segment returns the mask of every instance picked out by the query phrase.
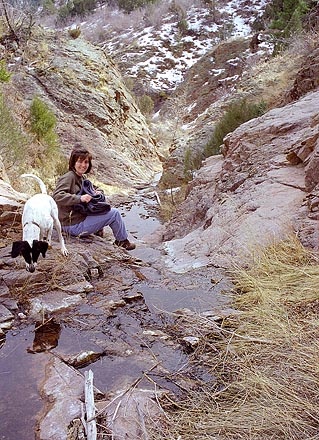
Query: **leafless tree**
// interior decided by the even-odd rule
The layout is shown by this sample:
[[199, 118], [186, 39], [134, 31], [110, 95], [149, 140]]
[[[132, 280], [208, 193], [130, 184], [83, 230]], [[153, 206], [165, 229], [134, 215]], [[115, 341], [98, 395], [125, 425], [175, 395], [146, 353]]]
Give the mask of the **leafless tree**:
[[[21, 42], [26, 41], [30, 38], [33, 27], [35, 23], [33, 11], [29, 7], [29, 10], [20, 5], [16, 7], [5, 2], [5, 0], [1, 0], [0, 7], [0, 15], [2, 16], [4, 23], [7, 27], [7, 32], [2, 36], [1, 41], [15, 41], [19, 46]], [[24, 11], [21, 9], [24, 8]]]
[[5, 17], [5, 21], [11, 34], [14, 38], [14, 40], [18, 40], [18, 38], [15, 31], [10, 15], [9, 5], [6, 4], [4, 0], [1, 0], [1, 14]]

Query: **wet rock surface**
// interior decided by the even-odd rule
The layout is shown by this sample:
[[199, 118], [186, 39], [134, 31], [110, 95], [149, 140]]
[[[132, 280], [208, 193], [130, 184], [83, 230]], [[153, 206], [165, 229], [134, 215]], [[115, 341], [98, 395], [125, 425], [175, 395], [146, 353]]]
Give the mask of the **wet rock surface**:
[[[0, 391], [4, 397], [0, 405], [4, 439], [39, 439], [83, 439], [82, 409], [84, 397], [84, 372], [90, 369], [94, 374], [95, 395], [98, 408], [105, 408], [98, 417], [106, 433], [112, 432], [115, 439], [128, 438], [142, 438], [146, 414], [161, 415], [157, 400], [158, 393], [179, 393], [193, 384], [193, 380], [184, 378], [179, 372], [188, 367], [189, 346], [185, 343], [198, 335], [180, 332], [177, 338], [174, 323], [185, 308], [199, 314], [212, 309], [217, 310], [225, 307], [230, 286], [220, 275], [202, 271], [184, 276], [168, 272], [163, 265], [161, 249], [151, 247], [143, 239], [144, 234], [152, 234], [159, 225], [152, 215], [147, 215], [143, 199], [123, 206], [122, 214], [137, 245], [136, 251], [129, 253], [115, 246], [110, 231], [105, 231], [104, 238], [93, 236], [81, 239], [66, 237], [66, 244], [71, 254], [65, 258], [60, 254], [56, 236], [45, 259], [40, 259], [37, 269], [32, 275], [26, 271], [23, 259], [11, 260], [10, 254], [12, 238], [5, 235], [1, 237], [4, 247], [0, 250], [1, 270], [0, 321], [6, 324], [0, 339], [0, 372], [7, 377], [7, 385]], [[11, 413], [20, 410], [23, 415], [15, 425]], [[15, 391], [22, 388], [23, 392], [15, 397]], [[132, 417], [124, 417], [128, 410]], [[15, 240], [21, 232], [16, 231]]]

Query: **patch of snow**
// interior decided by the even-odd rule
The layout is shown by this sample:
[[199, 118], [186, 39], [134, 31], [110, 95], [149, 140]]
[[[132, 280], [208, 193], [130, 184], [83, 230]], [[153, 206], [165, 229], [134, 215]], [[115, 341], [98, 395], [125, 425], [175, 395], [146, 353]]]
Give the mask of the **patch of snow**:
[[192, 112], [191, 111], [195, 106], [196, 108], [197, 103], [196, 105], [196, 102], [193, 103], [186, 108], [187, 113], [188, 112]]
[[245, 23], [244, 19], [238, 16], [234, 16], [236, 17], [233, 17], [233, 22], [235, 26], [235, 29], [234, 36], [247, 36], [251, 34], [251, 27]]
[[227, 64], [231, 65], [232, 66], [236, 66], [234, 67], [238, 66], [238, 65], [241, 61], [241, 60], [238, 56], [237, 58], [227, 60], [226, 63]]
[[[102, 46], [113, 56], [120, 67], [122, 63], [125, 74], [143, 77], [143, 81], [154, 90], [173, 90], [182, 82], [187, 71], [204, 55], [208, 53], [221, 40], [221, 36], [229, 25], [229, 32], [232, 37], [249, 36], [252, 32], [250, 25], [256, 17], [262, 13], [269, 0], [253, 0], [248, 8], [245, 0], [232, 0], [224, 6], [218, 4], [218, 11], [223, 21], [215, 23], [212, 11], [207, 7], [200, 7], [193, 4], [186, 12], [186, 21], [189, 28], [185, 35], [181, 34], [178, 24], [178, 19], [174, 13], [162, 18], [160, 27], [151, 26], [134, 28], [131, 22], [127, 21], [122, 30], [105, 31], [109, 38]], [[98, 19], [91, 23], [85, 21], [80, 24], [84, 27], [102, 26]], [[269, 44], [262, 42], [258, 49], [269, 51]], [[124, 16], [122, 12], [114, 11], [112, 15], [119, 15], [119, 19]], [[221, 69], [212, 71], [216, 76], [222, 73]], [[106, 22], [103, 27], [110, 27]], [[174, 63], [166, 62], [171, 59]], [[214, 63], [213, 57], [210, 62]], [[233, 60], [229, 60], [230, 65]]]
[[239, 75], [236, 75], [229, 77], [218, 80], [220, 84], [221, 83], [228, 82], [232, 83], [236, 82], [239, 77]]
[[225, 73], [225, 69], [211, 69], [210, 71], [214, 76], [218, 76], [222, 74], [224, 71]]

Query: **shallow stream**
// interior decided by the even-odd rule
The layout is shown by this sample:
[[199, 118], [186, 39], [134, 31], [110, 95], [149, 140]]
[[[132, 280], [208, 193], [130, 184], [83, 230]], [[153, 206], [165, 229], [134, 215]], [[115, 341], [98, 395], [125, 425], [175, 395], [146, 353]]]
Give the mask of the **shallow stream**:
[[[106, 299], [105, 292], [95, 291], [88, 293], [87, 302], [59, 315], [56, 325], [52, 319], [52, 327], [36, 331], [36, 324], [31, 325], [22, 323], [7, 332], [4, 342], [0, 348], [0, 440], [29, 440], [39, 438], [35, 433], [39, 411], [43, 408], [44, 403], [39, 393], [39, 385], [44, 379], [48, 353], [64, 357], [83, 351], [91, 351], [103, 354], [95, 361], [78, 369], [83, 373], [87, 369], [91, 369], [94, 374], [95, 386], [104, 393], [129, 385], [152, 365], [151, 360], [155, 357], [165, 371], [176, 372], [187, 363], [187, 355], [183, 349], [166, 343], [164, 339], [154, 337], [150, 339], [148, 335], [165, 330], [165, 324], [170, 318], [170, 313], [180, 309], [189, 309], [197, 313], [209, 310], [227, 308], [228, 298], [225, 294], [230, 285], [218, 271], [200, 270], [185, 274], [173, 274], [164, 268], [161, 248], [147, 246], [143, 241], [143, 237], [151, 235], [161, 225], [156, 216], [157, 201], [154, 193], [141, 193], [134, 202], [120, 207], [131, 238], [137, 241], [137, 248], [130, 255], [143, 263], [139, 269], [140, 282], [118, 293], [123, 296], [132, 295], [135, 299], [132, 303], [127, 299], [125, 306], [106, 317], [104, 307]], [[160, 385], [175, 391], [174, 385], [162, 377]], [[221, 279], [218, 283], [212, 283], [212, 277]]]

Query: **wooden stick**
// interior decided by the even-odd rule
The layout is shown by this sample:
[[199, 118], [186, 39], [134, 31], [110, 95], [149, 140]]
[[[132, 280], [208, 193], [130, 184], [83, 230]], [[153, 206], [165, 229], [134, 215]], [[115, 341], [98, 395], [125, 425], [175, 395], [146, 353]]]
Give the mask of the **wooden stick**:
[[90, 371], [85, 371], [85, 401], [87, 421], [87, 425], [86, 429], [87, 435], [87, 440], [96, 440], [97, 436], [97, 432], [95, 416], [94, 392], [93, 389], [93, 374], [92, 370], [88, 370]]
[[[93, 416], [96, 417], [97, 417], [103, 413], [113, 402], [122, 397], [127, 393], [133, 389], [142, 381], [145, 376], [145, 372], [143, 372], [142, 376], [141, 376], [134, 381], [127, 389], [123, 391], [118, 395], [116, 396], [100, 410]], [[146, 374], [151, 372], [154, 369], [161, 363], [159, 362], [158, 362], [149, 369]], [[88, 418], [89, 423], [92, 419], [93, 420], [92, 418]]]
[[158, 205], [162, 206], [160, 205], [162, 205], [161, 202], [160, 198], [157, 192], [155, 190], [154, 192], [155, 196], [158, 203]]
[[87, 424], [85, 418], [85, 414], [84, 405], [82, 401], [81, 403], [81, 421], [85, 431], [86, 436], [87, 434]]

